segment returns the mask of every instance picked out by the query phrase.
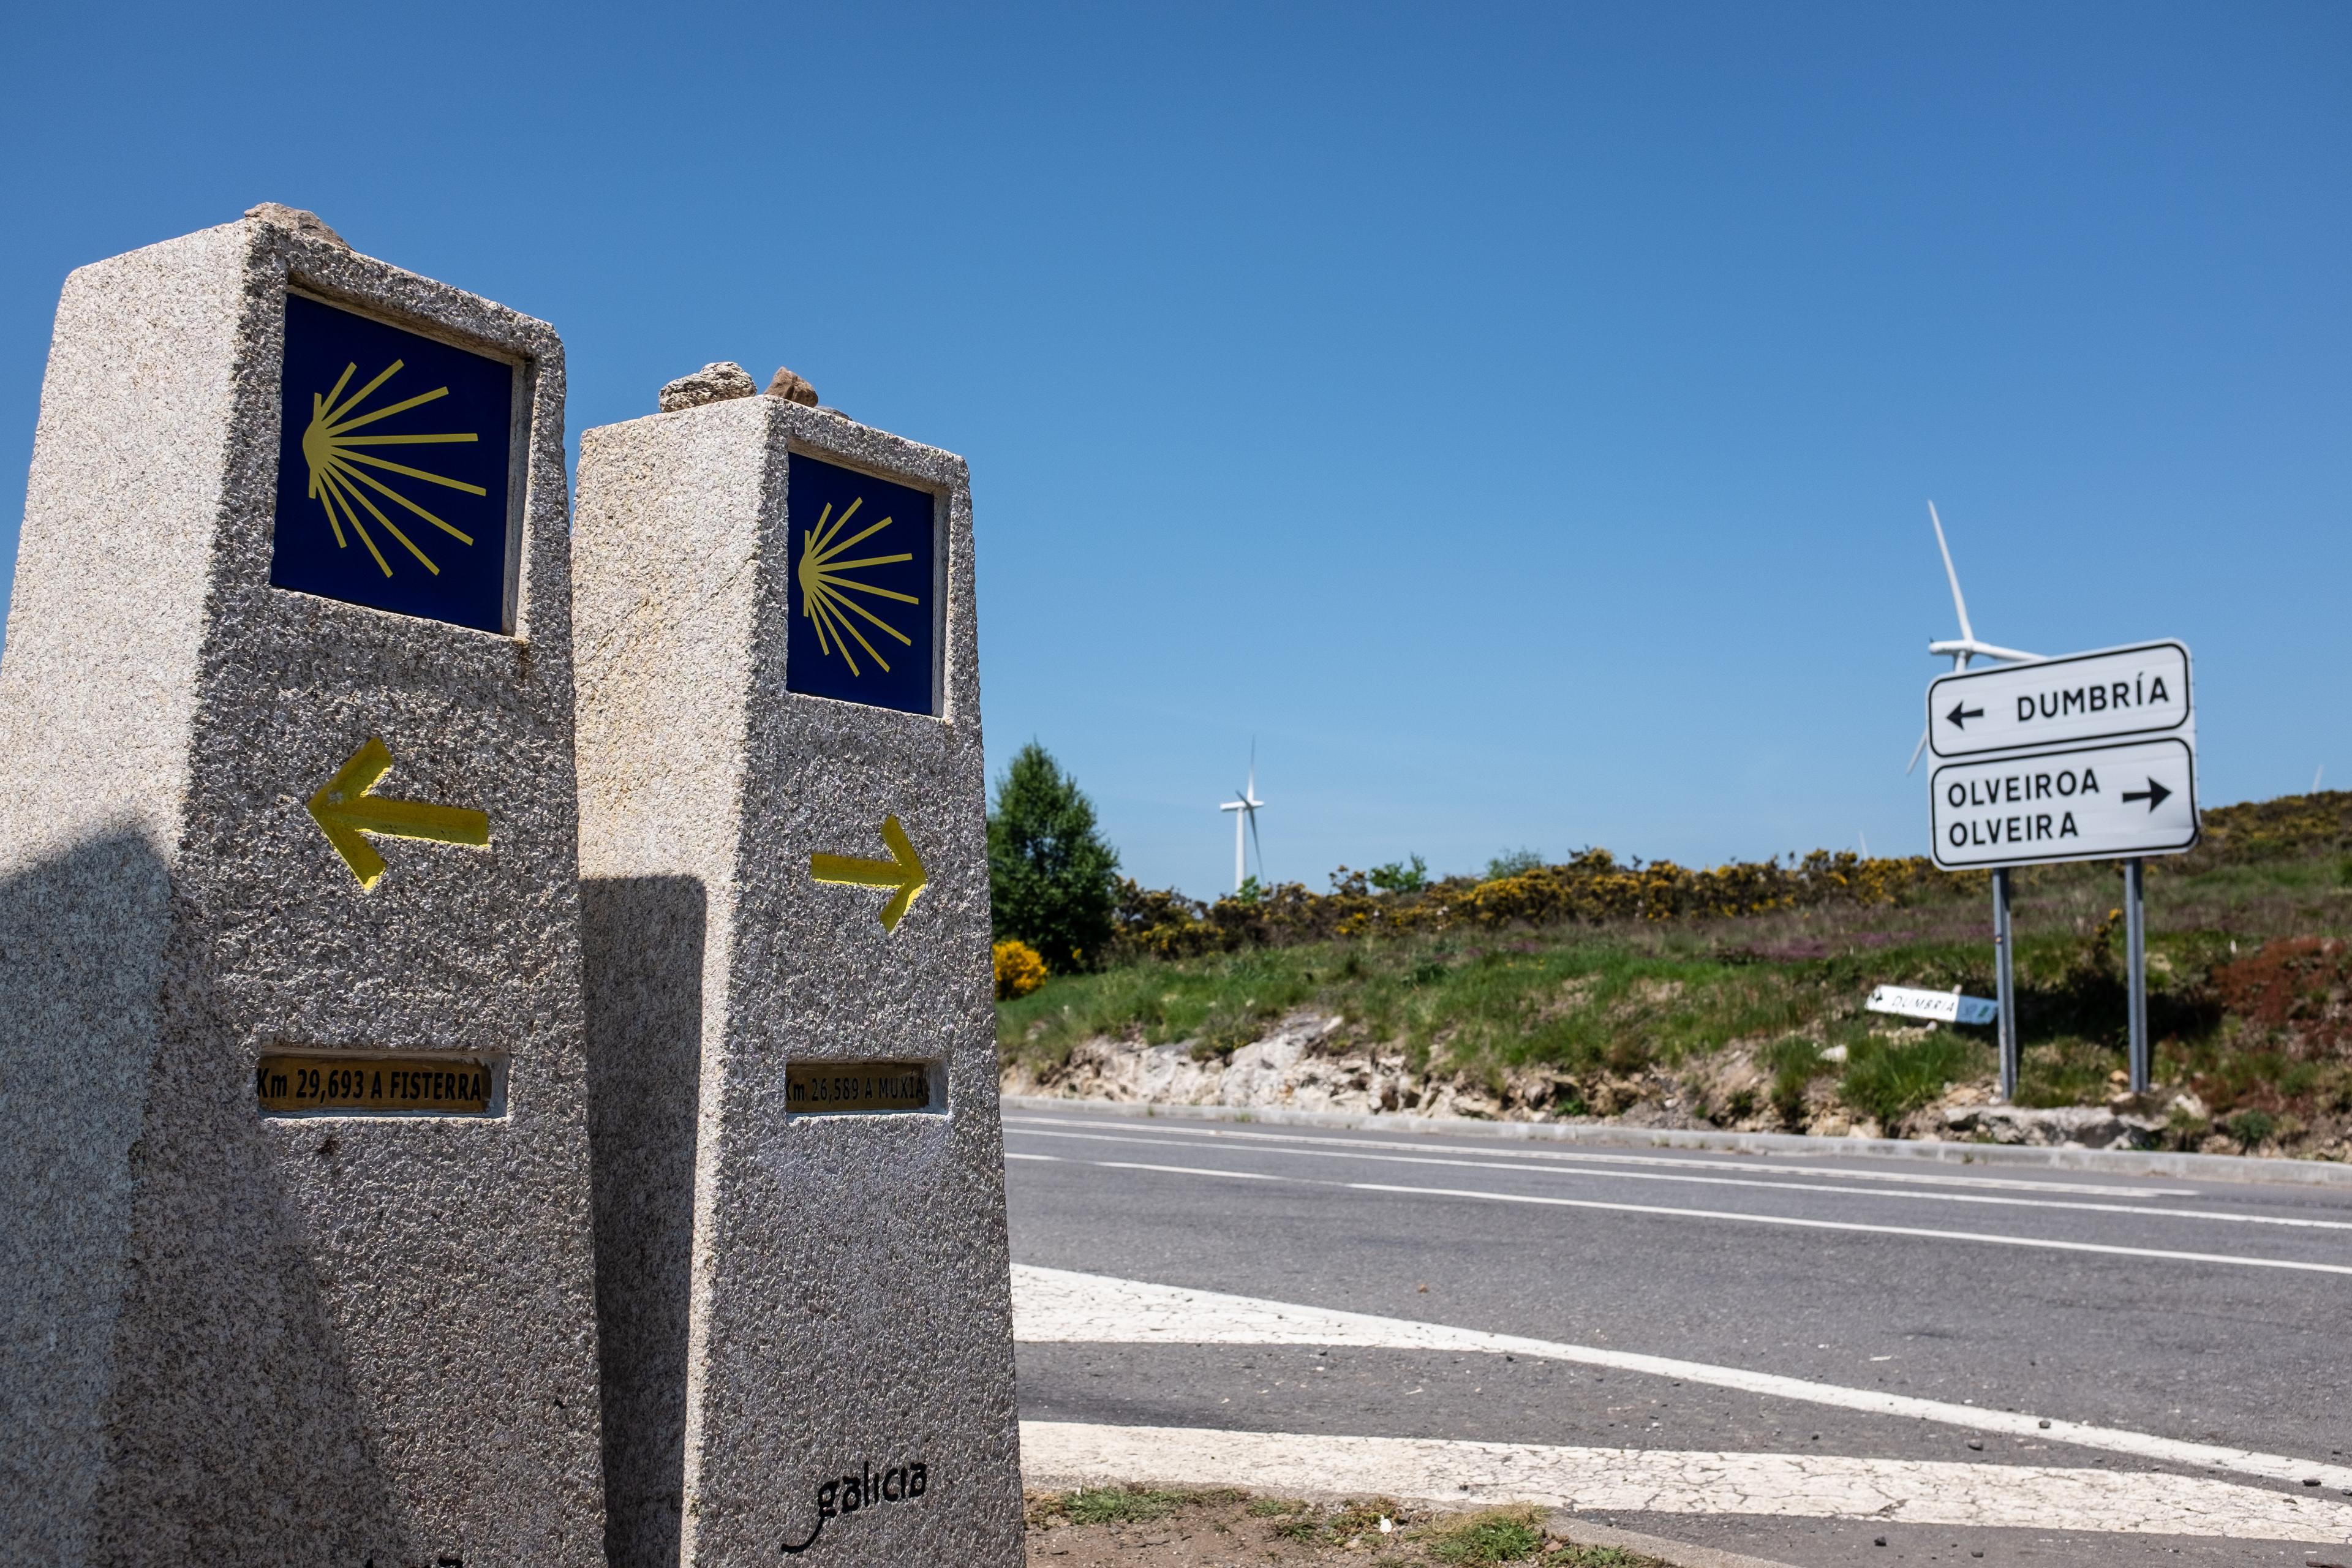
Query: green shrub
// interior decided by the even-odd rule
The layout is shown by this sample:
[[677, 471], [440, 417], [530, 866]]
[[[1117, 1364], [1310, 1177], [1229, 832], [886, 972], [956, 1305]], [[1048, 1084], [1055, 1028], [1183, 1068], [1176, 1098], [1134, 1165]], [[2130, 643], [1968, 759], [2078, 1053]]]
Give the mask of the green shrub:
[[1828, 1069], [1818, 1044], [1802, 1037], [1788, 1037], [1766, 1046], [1759, 1054], [1759, 1060], [1771, 1074], [1769, 1099], [1777, 1113], [1786, 1124], [1796, 1124], [1801, 1120], [1805, 1092], [1812, 1079]]
[[1847, 1105], [1870, 1116], [1889, 1130], [1913, 1111], [1938, 1098], [1949, 1083], [1970, 1074], [1978, 1052], [1970, 1043], [1948, 1033], [1939, 1032], [1911, 1040], [1895, 1041], [1870, 1035], [1851, 1043], [1849, 1059], [1840, 1081], [1840, 1093]]
[[2245, 1149], [2251, 1150], [2269, 1140], [2277, 1129], [2277, 1121], [2271, 1113], [2260, 1109], [2248, 1109], [2235, 1113], [2227, 1120], [2228, 1133]]

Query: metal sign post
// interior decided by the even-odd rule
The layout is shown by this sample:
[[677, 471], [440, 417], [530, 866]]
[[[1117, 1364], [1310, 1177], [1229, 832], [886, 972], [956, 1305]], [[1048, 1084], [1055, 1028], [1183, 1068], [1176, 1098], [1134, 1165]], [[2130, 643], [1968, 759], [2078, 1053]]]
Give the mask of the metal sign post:
[[2136, 856], [2125, 861], [2128, 1032], [2127, 1060], [2130, 1091], [2136, 1095], [2147, 1093], [2151, 1084], [2152, 1066], [2147, 1025], [2145, 974], [2144, 861]]
[[2004, 867], [1991, 872], [1996, 964], [1996, 991], [2000, 1099], [2005, 1102], [2013, 1100], [2018, 1079], [2021, 1057], [2017, 1025], [2010, 899], [2010, 871]]
[[2021, 1068], [2010, 869], [2021, 865], [2082, 859], [2122, 859], [2126, 863], [2127, 1073], [2133, 1093], [2147, 1093], [2153, 1078], [2146, 1005], [2144, 857], [2193, 849], [2200, 837], [2189, 652], [2174, 640], [2032, 661], [1939, 677], [1928, 689], [1928, 731], [1935, 755], [1947, 760], [1929, 777], [1934, 861], [1945, 869], [1986, 868], [1992, 874], [2001, 1097], [2014, 1099]]

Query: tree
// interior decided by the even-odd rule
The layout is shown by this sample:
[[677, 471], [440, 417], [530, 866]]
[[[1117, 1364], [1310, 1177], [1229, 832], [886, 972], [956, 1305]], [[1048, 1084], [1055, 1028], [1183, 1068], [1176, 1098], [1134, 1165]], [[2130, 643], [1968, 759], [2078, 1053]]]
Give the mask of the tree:
[[999, 781], [987, 826], [993, 935], [1027, 942], [1056, 971], [1073, 971], [1097, 963], [1112, 933], [1118, 858], [1097, 832], [1093, 806], [1072, 777], [1063, 773], [1046, 750], [1034, 740], [1021, 750]]

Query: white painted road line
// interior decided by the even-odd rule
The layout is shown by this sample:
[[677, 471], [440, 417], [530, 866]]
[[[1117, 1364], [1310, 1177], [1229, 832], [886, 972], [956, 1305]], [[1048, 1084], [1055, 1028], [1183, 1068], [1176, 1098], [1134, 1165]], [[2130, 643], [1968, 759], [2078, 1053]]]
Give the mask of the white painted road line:
[[1290, 1178], [1263, 1173], [1226, 1170], [1204, 1169], [1129, 1162], [1100, 1161], [1085, 1163], [1103, 1168], [1208, 1176], [1229, 1179], [1276, 1182], [1288, 1182]]
[[2352, 1490], [2352, 1467], [2054, 1419], [2044, 1428], [2035, 1415], [1994, 1410], [1742, 1369], [1016, 1264], [1013, 1270], [1014, 1333], [1018, 1342], [1152, 1344], [1290, 1344], [1515, 1355], [1597, 1366], [1882, 1415], [2104, 1450], [2154, 1462], [2223, 1471], [2296, 1485], [2313, 1481], [2339, 1492]]
[[1240, 1179], [1401, 1195], [1447, 1198], [1717, 1221], [1845, 1233], [1885, 1235], [2087, 1254], [2348, 1276], [2352, 1276], [2352, 1265], [2147, 1247], [2000, 1234], [1553, 1196], [1390, 1184], [1354, 1183], [1207, 1168], [1126, 1162], [1063, 1160], [1059, 1163], [1210, 1178]]
[[1035, 1486], [1113, 1482], [1240, 1487], [1271, 1494], [1369, 1494], [1455, 1506], [1519, 1503], [1580, 1510], [1871, 1520], [1898, 1524], [2044, 1529], [2330, 1543], [2352, 1541], [2352, 1510], [2317, 1498], [2285, 1495], [2204, 1478], [2154, 1473], [1786, 1454], [1685, 1452], [1023, 1421], [1021, 1437], [1024, 1479]]
[[1595, 1200], [1381, 1184], [1343, 1184], [1353, 1190], [1708, 1219], [1798, 1228], [1900, 1236], [2073, 1252], [2352, 1276], [2352, 1266], [1986, 1233], [1611, 1202]]
[[[2352, 1232], [2352, 1221], [2264, 1215], [2132, 1205], [1937, 1191], [1858, 1189], [1795, 1179], [1768, 1180], [1676, 1172], [1535, 1167], [1500, 1164], [1483, 1158], [1445, 1158], [1427, 1154], [1403, 1155], [1360, 1152], [1353, 1150], [1277, 1146], [1233, 1152], [1356, 1160], [1374, 1163], [1435, 1166], [1570, 1177], [1694, 1184], [1780, 1191], [1826, 1193], [1846, 1197], [1884, 1198], [2053, 1209]], [[1120, 1134], [1048, 1131], [1025, 1127], [1018, 1130], [1021, 1136], [1190, 1148], [1200, 1146], [1183, 1140]]]
[[[2105, 1185], [2032, 1178], [2011, 1178], [1899, 1171], [1861, 1171], [1698, 1155], [1676, 1157], [1531, 1148], [1499, 1147], [1477, 1152], [1481, 1159], [1732, 1171], [1851, 1181], [2011, 1190], [2122, 1198], [2206, 1196], [2194, 1188]], [[1451, 1150], [1454, 1146], [1391, 1139], [1247, 1131], [1226, 1127], [1192, 1127], [1169, 1120], [1155, 1124], [1155, 1131], [1172, 1137], [1263, 1144], [1299, 1143], [1422, 1152]], [[1003, 1118], [1007, 1126], [1035, 1127], [1068, 1126], [1133, 1131], [1133, 1121], [1105, 1121], [1015, 1112]]]

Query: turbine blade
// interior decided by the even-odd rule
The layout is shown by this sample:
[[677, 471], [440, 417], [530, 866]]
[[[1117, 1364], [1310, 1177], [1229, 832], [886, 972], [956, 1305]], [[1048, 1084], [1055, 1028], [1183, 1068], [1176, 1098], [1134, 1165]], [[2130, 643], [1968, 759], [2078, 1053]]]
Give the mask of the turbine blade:
[[1939, 549], [1954, 599], [1962, 637], [1966, 640], [1975, 640], [1962, 593], [1946, 539], [1934, 503], [1930, 500], [1928, 506]]
[[1252, 809], [1247, 813], [1252, 844], [1256, 852], [1258, 869], [1262, 880], [1265, 873], [1263, 856], [1262, 842], [1259, 837], [1255, 810]]
[[1906, 777], [1915, 771], [1917, 763], [1928, 742], [1929, 737], [1929, 729], [1923, 727], [1923, 732], [1906, 768]]

